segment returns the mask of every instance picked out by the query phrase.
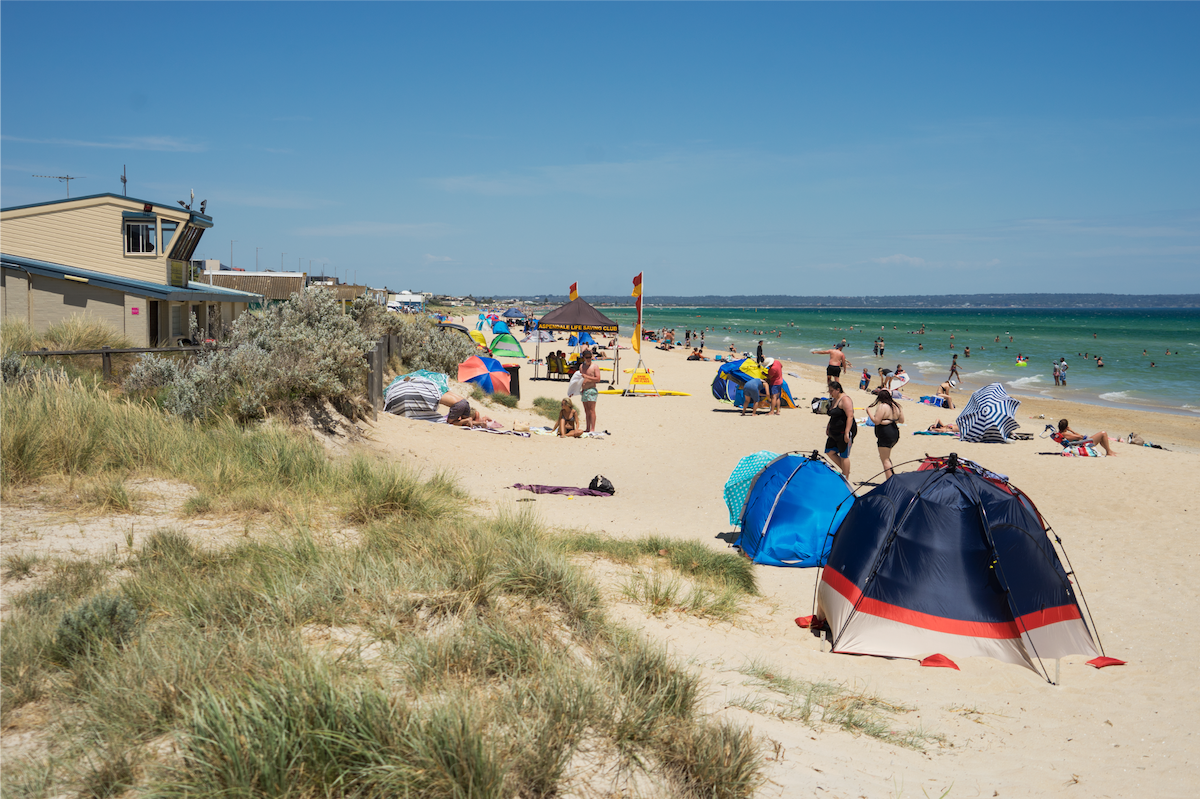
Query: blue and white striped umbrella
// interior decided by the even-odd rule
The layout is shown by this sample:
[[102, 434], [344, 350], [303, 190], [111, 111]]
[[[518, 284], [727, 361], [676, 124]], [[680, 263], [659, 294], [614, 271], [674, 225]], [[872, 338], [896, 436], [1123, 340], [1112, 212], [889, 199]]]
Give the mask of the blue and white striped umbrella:
[[1020, 426], [1015, 417], [1019, 402], [1008, 395], [1001, 383], [995, 383], [975, 391], [955, 421], [959, 427], [961, 440], [970, 442], [1005, 443]]

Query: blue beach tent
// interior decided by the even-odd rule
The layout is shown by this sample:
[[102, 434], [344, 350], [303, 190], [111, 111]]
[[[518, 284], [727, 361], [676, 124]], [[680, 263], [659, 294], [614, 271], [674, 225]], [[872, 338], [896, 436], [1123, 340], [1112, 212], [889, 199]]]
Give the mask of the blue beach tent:
[[[739, 407], [743, 404], [744, 397], [741, 387], [752, 378], [765, 379], [765, 370], [761, 369], [753, 359], [746, 358], [735, 361], [724, 362], [720, 366], [712, 384], [712, 392], [715, 399], [730, 402]], [[787, 408], [796, 408], [796, 404], [790, 392], [790, 388], [786, 380], [782, 383], [782, 397], [781, 406]]]
[[824, 565], [835, 532], [854, 503], [853, 489], [839, 472], [831, 467], [814, 451], [810, 456], [792, 452], [777, 457], [762, 469], [751, 486], [741, 518], [742, 532], [735, 544], [755, 563], [778, 566], [809, 567]]

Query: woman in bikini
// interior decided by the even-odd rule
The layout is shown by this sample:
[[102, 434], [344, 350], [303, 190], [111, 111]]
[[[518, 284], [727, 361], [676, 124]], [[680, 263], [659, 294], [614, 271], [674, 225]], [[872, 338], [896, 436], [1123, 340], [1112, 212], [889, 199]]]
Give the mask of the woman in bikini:
[[898, 443], [899, 435], [898, 424], [904, 422], [903, 410], [886, 389], [879, 389], [875, 391], [876, 399], [866, 410], [868, 416], [874, 424], [879, 455], [884, 468], [885, 480], [894, 474], [891, 458], [892, 448]]
[[579, 437], [583, 434], [583, 430], [578, 429], [577, 412], [573, 404], [569, 398], [564, 398], [561, 403], [560, 412], [557, 423], [557, 433], [559, 437]]

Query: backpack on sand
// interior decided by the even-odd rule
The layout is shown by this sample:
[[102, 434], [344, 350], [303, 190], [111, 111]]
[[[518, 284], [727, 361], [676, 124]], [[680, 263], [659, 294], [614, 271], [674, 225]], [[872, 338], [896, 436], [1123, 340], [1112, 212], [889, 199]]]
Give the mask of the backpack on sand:
[[602, 492], [611, 495], [615, 493], [615, 488], [611, 482], [607, 478], [602, 475], [596, 475], [591, 481], [588, 486], [590, 490]]
[[829, 415], [830, 409], [832, 405], [832, 398], [813, 398], [811, 402], [812, 413], [816, 414]]

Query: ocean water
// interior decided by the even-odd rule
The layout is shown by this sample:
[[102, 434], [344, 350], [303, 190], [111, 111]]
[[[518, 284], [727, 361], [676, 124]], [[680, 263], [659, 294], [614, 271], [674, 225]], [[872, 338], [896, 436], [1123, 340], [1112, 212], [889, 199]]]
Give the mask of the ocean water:
[[[1013, 397], [1041, 397], [1182, 414], [1200, 414], [1200, 310], [1099, 310], [947, 309], [927, 310], [851, 309], [645, 308], [644, 324], [647, 329], [674, 328], [681, 343], [685, 329], [706, 330], [706, 350], [728, 351], [729, 346], [753, 353], [761, 337], [767, 355], [818, 365], [827, 364], [827, 356], [811, 354], [811, 350], [832, 347], [845, 338], [855, 386], [864, 365], [874, 374], [881, 365], [894, 369], [899, 363], [920, 382], [937, 384], [947, 377], [953, 354], [957, 353], [965, 390], [999, 381]], [[603, 312], [621, 324], [621, 335], [628, 335], [635, 319], [633, 308], [604, 308]], [[1069, 364], [1067, 386], [1054, 386], [1052, 361], [1064, 356]], [[873, 356], [872, 343], [878, 335], [885, 339], [885, 357]], [[1028, 358], [1028, 366], [1016, 366], [1018, 353]], [[1103, 356], [1104, 368], [1096, 367], [1095, 355]], [[652, 362], [653, 349], [644, 352]]]

